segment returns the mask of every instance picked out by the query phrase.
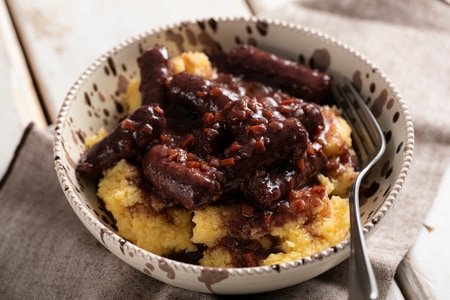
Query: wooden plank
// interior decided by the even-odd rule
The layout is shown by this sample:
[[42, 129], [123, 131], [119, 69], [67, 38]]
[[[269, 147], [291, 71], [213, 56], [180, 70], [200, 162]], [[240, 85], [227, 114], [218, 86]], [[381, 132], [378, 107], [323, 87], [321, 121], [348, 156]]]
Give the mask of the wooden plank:
[[285, 5], [289, 2], [292, 2], [292, 0], [249, 0], [247, 1], [252, 11], [255, 15], [261, 15], [269, 13], [271, 11], [277, 10]]
[[393, 282], [388, 293], [386, 297], [386, 300], [404, 300], [405, 298], [403, 294], [396, 281], [393, 281]]
[[432, 208], [424, 221], [424, 226], [415, 243], [400, 266], [397, 275], [399, 284], [404, 293], [411, 295], [412, 299], [446, 299], [450, 293], [450, 288], [448, 281], [450, 278], [450, 258], [448, 254], [448, 239], [450, 235], [450, 228], [447, 223], [450, 218], [450, 204], [449, 200], [450, 190], [450, 165], [448, 165], [445, 173], [441, 180], [437, 195], [434, 200]]
[[408, 253], [402, 261], [399, 266], [396, 275], [396, 281], [403, 293], [407, 299], [433, 299], [432, 292], [428, 283], [423, 280], [424, 278], [420, 271], [416, 266], [414, 262], [414, 258]]
[[184, 20], [215, 16], [248, 16], [252, 14], [244, 0], [217, 1], [212, 5], [209, 0], [200, 0], [193, 3], [189, 1], [175, 0], [158, 1], [118, 0], [91, 0], [69, 1], [49, 0], [45, 1], [25, 0], [7, 1], [24, 45], [39, 89], [51, 120], [55, 120], [61, 104], [67, 92], [72, 84], [88, 65], [112, 47], [130, 37], [157, 27], [170, 24]]
[[33, 86], [17, 37], [6, 6], [4, 1], [0, 1], [0, 101], [1, 105], [0, 114], [0, 119], [3, 123], [0, 127], [0, 177], [3, 175], [13, 155], [15, 148], [21, 137], [23, 131], [29, 122], [34, 122], [39, 126], [45, 126], [46, 122]]

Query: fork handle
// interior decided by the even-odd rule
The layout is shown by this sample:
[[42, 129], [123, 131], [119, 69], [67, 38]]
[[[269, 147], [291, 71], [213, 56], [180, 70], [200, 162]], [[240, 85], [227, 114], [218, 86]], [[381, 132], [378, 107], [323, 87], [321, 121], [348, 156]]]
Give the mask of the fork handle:
[[373, 300], [378, 299], [379, 294], [375, 276], [366, 250], [366, 247], [360, 219], [359, 204], [359, 196], [357, 192], [359, 189], [359, 183], [356, 183], [351, 190], [349, 199], [354, 199], [353, 203], [350, 203], [350, 215], [351, 247], [349, 275], [349, 300], [369, 299]]

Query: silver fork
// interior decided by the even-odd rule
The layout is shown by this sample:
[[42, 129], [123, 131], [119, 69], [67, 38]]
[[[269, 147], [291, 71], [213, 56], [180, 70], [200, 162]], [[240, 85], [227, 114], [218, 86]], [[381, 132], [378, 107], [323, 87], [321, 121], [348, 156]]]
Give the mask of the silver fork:
[[376, 120], [367, 105], [348, 79], [344, 79], [345, 83], [345, 87], [337, 86], [338, 93], [334, 91], [335, 97], [337, 102], [342, 109], [343, 116], [347, 119], [352, 130], [352, 139], [360, 158], [360, 172], [351, 188], [349, 196], [350, 216], [350, 243], [351, 247], [350, 260], [348, 289], [349, 295], [349, 299], [378, 299], [379, 294], [376, 280], [366, 249], [360, 216], [359, 201], [359, 193], [361, 182], [366, 174], [374, 165], [384, 153], [386, 145], [383, 133]]

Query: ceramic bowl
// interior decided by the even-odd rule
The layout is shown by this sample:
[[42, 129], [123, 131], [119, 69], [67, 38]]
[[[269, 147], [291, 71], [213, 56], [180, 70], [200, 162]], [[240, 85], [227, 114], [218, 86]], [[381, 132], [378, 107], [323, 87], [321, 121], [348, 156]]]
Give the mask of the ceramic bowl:
[[145, 251], [118, 235], [114, 229], [113, 222], [96, 196], [94, 185], [77, 177], [75, 167], [85, 149], [83, 142], [86, 137], [95, 134], [100, 127], [113, 128], [125, 114], [122, 103], [127, 84], [130, 80], [139, 76], [136, 59], [145, 49], [158, 45], [167, 45], [171, 56], [187, 50], [199, 50], [209, 54], [228, 50], [241, 43], [251, 43], [261, 48], [330, 73], [338, 85], [344, 76], [352, 80], [368, 103], [386, 136], [387, 148], [383, 157], [366, 177], [361, 204], [361, 219], [367, 239], [382, 224], [382, 220], [393, 207], [410, 165], [413, 149], [413, 128], [409, 112], [397, 90], [382, 71], [362, 55], [335, 39], [308, 28], [271, 20], [248, 18], [212, 19], [185, 22], [148, 32], [128, 40], [116, 46], [93, 63], [73, 85], [64, 101], [57, 120], [54, 148], [54, 156], [57, 174], [68, 201], [81, 221], [97, 240], [116, 256], [135, 268], [156, 279], [181, 288], [208, 293], [239, 294], [269, 291], [297, 284], [314, 277], [337, 265], [349, 256], [349, 239], [319, 253], [294, 261], [272, 266], [241, 268], [210, 268], [178, 262]]

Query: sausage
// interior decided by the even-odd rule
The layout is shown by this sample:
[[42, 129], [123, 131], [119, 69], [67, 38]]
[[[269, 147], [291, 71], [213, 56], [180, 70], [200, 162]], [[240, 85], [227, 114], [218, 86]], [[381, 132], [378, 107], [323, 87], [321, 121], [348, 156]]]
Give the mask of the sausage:
[[205, 157], [214, 153], [222, 152], [232, 139], [225, 130], [221, 111], [224, 106], [239, 99], [238, 95], [219, 85], [208, 80], [201, 76], [185, 72], [181, 72], [174, 75], [168, 84], [168, 96], [169, 102], [173, 105], [178, 105], [188, 110], [196, 113], [202, 120], [202, 127], [193, 131], [193, 139], [189, 146], [189, 150], [200, 156]]
[[294, 117], [298, 118], [305, 127], [308, 132], [311, 136], [315, 133], [316, 129], [324, 124], [323, 116], [319, 105], [311, 102], [306, 102], [299, 99], [292, 98], [285, 100], [276, 107], [276, 110], [286, 117]]
[[233, 102], [229, 105], [224, 107], [224, 121], [229, 131], [236, 137], [235, 142], [230, 145], [224, 152], [224, 158], [219, 162], [225, 171], [227, 180], [223, 186], [232, 190], [245, 189], [245, 183], [256, 169], [270, 168], [286, 160], [295, 153], [300, 154], [306, 150], [308, 141], [308, 134], [305, 128], [298, 119], [293, 117], [285, 118], [266, 112], [265, 108], [254, 98], [247, 98], [245, 97], [240, 100]]
[[273, 207], [278, 201], [286, 199], [290, 191], [300, 189], [314, 178], [326, 165], [327, 158], [318, 142], [313, 145], [309, 147], [305, 154], [305, 157], [296, 164], [289, 163], [277, 168], [275, 168], [267, 172], [263, 171], [256, 174], [250, 181], [247, 191], [247, 197], [253, 202], [263, 207], [268, 208]]
[[142, 96], [142, 105], [158, 105], [162, 107], [165, 107], [166, 89], [165, 83], [169, 75], [168, 61], [169, 57], [168, 51], [166, 47], [154, 47], [144, 52], [137, 60], [140, 71], [141, 82], [140, 83], [139, 90]]
[[248, 78], [262, 81], [280, 88], [291, 94], [292, 96], [304, 99], [302, 100], [320, 103], [328, 96], [331, 83], [331, 78], [328, 74], [311, 69], [303, 65], [280, 57], [249, 45], [244, 45], [232, 49], [229, 54], [227, 62], [232, 72], [236, 74], [242, 74]]
[[89, 178], [96, 179], [100, 178], [103, 172], [112, 166], [121, 159], [127, 159], [134, 158], [140, 155], [141, 150], [145, 148], [150, 144], [158, 139], [165, 127], [166, 123], [163, 110], [159, 107], [147, 106], [142, 106], [132, 114], [121, 122], [111, 133], [88, 149], [76, 169], [79, 173]]
[[149, 149], [144, 156], [142, 162], [142, 166], [144, 174], [148, 181], [162, 193], [181, 204], [187, 209], [192, 210], [199, 209], [217, 200], [221, 194], [221, 182], [223, 178], [222, 173], [195, 155], [180, 148], [168, 148], [167, 146], [158, 144]]
[[171, 103], [179, 105], [189, 110], [195, 111], [200, 116], [207, 112], [215, 112], [220, 111], [225, 104], [238, 98], [236, 94], [230, 91], [226, 91], [217, 84], [215, 84], [201, 76], [185, 72], [181, 72], [174, 75], [168, 84], [168, 98]]

